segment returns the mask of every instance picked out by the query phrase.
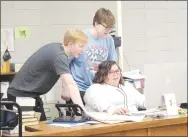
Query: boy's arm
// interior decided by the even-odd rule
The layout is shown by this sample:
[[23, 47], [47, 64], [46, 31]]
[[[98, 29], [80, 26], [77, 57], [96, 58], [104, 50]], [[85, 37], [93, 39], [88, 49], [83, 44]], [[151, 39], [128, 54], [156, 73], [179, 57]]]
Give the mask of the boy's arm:
[[62, 83], [62, 98], [65, 100], [69, 100], [71, 98], [74, 104], [77, 104], [84, 109], [84, 106], [80, 96], [79, 90], [75, 82], [72, 77], [69, 67], [69, 63], [67, 62], [69, 62], [66, 56], [64, 55], [58, 55], [53, 61], [53, 67], [56, 74], [59, 75]]
[[74, 104], [78, 104], [83, 110], [84, 108], [84, 107], [80, 94], [79, 90], [76, 84], [71, 75], [72, 74], [66, 73], [62, 74], [61, 73], [60, 79], [61, 77], [62, 85], [64, 85], [63, 91], [62, 94], [63, 98], [66, 99], [71, 98]]

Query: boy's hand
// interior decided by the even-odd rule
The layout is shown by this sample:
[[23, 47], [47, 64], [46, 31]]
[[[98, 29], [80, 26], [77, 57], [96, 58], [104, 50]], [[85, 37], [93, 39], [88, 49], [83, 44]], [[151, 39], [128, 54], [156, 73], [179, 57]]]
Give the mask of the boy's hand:
[[67, 91], [63, 92], [61, 95], [61, 98], [66, 101], [69, 101], [70, 99], [70, 97], [69, 92], [65, 92]]

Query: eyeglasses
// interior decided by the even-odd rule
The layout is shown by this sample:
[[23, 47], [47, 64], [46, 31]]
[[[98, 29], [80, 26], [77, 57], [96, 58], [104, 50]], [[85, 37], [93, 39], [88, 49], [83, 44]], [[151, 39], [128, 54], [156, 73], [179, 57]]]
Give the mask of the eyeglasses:
[[117, 71], [109, 71], [108, 74], [113, 75], [118, 74], [119, 75], [120, 74], [120, 70], [115, 70]]
[[105, 25], [101, 23], [98, 23], [101, 25], [106, 28], [104, 29], [107, 31], [111, 31], [114, 27], [109, 28]]

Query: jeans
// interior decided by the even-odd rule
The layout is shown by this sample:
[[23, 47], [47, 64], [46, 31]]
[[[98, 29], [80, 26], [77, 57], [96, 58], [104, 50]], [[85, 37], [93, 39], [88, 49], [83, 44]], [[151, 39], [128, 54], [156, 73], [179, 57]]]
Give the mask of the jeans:
[[[44, 121], [47, 120], [44, 110], [43, 106], [43, 102], [41, 98], [39, 97], [41, 96], [34, 93], [27, 93], [22, 91], [21, 90], [19, 94], [16, 94], [18, 95], [15, 94], [19, 92], [17, 89], [14, 93], [14, 90], [12, 89], [8, 89], [7, 93], [7, 97], [8, 101], [11, 101], [16, 102], [16, 97], [30, 97], [35, 99], [35, 107], [32, 109], [36, 112], [40, 112], [41, 114], [40, 121]], [[6, 108], [12, 110], [13, 110], [13, 105], [6, 105]], [[14, 94], [11, 94], [12, 93]]]

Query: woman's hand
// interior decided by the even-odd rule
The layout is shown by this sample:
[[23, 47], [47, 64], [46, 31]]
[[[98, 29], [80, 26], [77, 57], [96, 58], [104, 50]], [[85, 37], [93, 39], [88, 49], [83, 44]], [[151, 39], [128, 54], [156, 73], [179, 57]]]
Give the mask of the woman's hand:
[[128, 109], [126, 108], [118, 108], [119, 109], [115, 109], [113, 112], [113, 114], [124, 115], [127, 113], [128, 113]]

